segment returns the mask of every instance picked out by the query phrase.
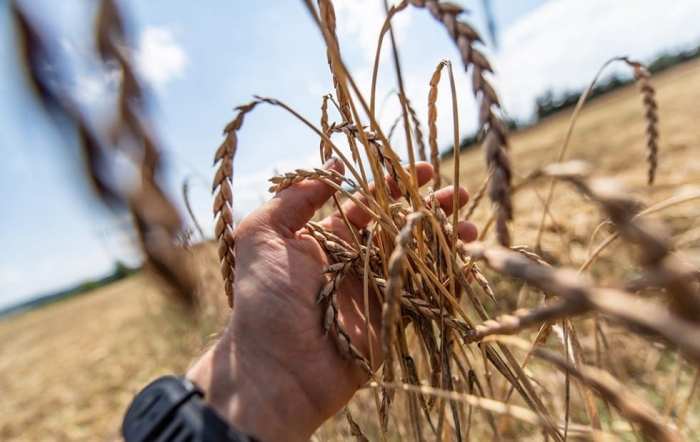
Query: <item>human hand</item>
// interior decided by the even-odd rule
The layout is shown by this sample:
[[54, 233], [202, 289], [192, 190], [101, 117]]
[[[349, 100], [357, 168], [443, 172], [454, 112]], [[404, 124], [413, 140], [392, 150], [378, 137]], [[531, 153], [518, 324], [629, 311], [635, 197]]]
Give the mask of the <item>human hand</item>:
[[[321, 326], [321, 311], [316, 301], [329, 260], [318, 243], [303, 227], [336, 191], [322, 181], [306, 180], [285, 189], [242, 221], [235, 230], [236, 251], [235, 307], [226, 330], [218, 342], [189, 370], [188, 377], [204, 390], [210, 404], [237, 428], [264, 441], [308, 439], [320, 424], [343, 407], [367, 379], [367, 374], [352, 361], [342, 357], [330, 336], [325, 335]], [[364, 311], [362, 279], [349, 277], [344, 279], [338, 291], [338, 321], [362, 354], [369, 358], [369, 339], [373, 341], [375, 363], [379, 365], [378, 336], [372, 331], [368, 337]], [[372, 217], [354, 202], [348, 201], [343, 205], [343, 212], [356, 229], [364, 229]], [[351, 243], [353, 236], [337, 211], [320, 223], [324, 228]], [[447, 214], [452, 212], [453, 188], [437, 190], [435, 197]], [[430, 181], [434, 172], [429, 163], [416, 163], [418, 186]], [[380, 329], [381, 306], [375, 299], [369, 304], [371, 331]], [[461, 221], [456, 230], [463, 241], [472, 241], [477, 235], [475, 225]], [[324, 167], [343, 174], [343, 163], [332, 158]], [[401, 195], [391, 179], [386, 179], [394, 198]], [[459, 188], [460, 207], [468, 201], [467, 191]]]

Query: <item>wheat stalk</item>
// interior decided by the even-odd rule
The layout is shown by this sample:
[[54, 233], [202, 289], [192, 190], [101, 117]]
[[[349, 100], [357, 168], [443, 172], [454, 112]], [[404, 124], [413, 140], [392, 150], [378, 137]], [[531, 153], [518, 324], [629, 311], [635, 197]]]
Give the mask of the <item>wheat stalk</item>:
[[497, 238], [502, 245], [510, 245], [510, 236], [507, 223], [512, 219], [513, 215], [510, 190], [512, 173], [509, 158], [505, 149], [508, 143], [505, 125], [497, 114], [500, 109], [500, 100], [485, 75], [493, 70], [484, 54], [474, 46], [481, 40], [477, 32], [468, 24], [457, 18], [464, 11], [461, 7], [452, 3], [435, 0], [409, 0], [412, 5], [421, 8], [426, 8], [446, 29], [459, 50], [465, 69], [472, 68], [472, 86], [474, 94], [479, 100], [479, 128], [485, 135], [485, 150], [487, 166], [492, 169], [494, 175], [490, 185], [489, 196], [497, 208]]
[[491, 170], [489, 172], [482, 182], [480, 186], [475, 194], [471, 196], [469, 204], [465, 210], [464, 219], [471, 219], [476, 209], [477, 209], [485, 194], [493, 174]]
[[389, 129], [387, 133], [387, 138], [390, 142], [392, 140], [393, 136], [398, 125], [401, 121], [403, 117], [403, 115], [399, 115], [399, 116], [395, 118], [391, 125], [390, 124]]
[[[514, 251], [502, 250], [507, 258], [499, 258], [500, 249], [479, 252], [459, 242], [455, 234], [456, 214], [450, 220], [432, 197], [426, 202], [419, 198], [414, 173], [406, 173], [400, 166], [397, 155], [374, 118], [373, 104], [368, 106], [343, 64], [328, 15], [330, 2], [321, 0], [321, 18], [311, 9], [323, 32], [337, 89], [345, 94], [348, 113], [339, 123], [328, 124], [326, 102], [322, 106], [321, 130], [316, 129], [287, 106], [274, 99], [257, 98], [263, 102], [283, 107], [313, 129], [332, 152], [337, 150], [330, 140], [331, 134], [341, 132], [364, 147], [378, 187], [370, 192], [365, 176], [351, 170], [357, 196], [339, 186], [340, 176], [317, 169], [296, 171], [272, 179], [274, 192], [306, 179], [321, 179], [355, 201], [373, 217], [369, 233], [360, 231], [352, 246], [310, 222], [308, 229], [335, 263], [328, 268], [331, 276], [319, 293], [324, 327], [342, 355], [371, 367], [365, 356], [360, 354], [338, 322], [337, 287], [348, 274], [362, 274], [367, 305], [372, 289], [383, 305], [382, 345], [385, 361], [382, 377], [387, 386], [396, 378], [395, 365], [400, 366], [402, 378], [408, 383], [419, 384], [421, 372], [403, 325], [413, 322], [420, 343], [437, 354], [427, 358], [432, 383], [450, 391], [459, 387], [461, 380], [470, 377], [470, 383], [490, 383], [491, 374], [468, 374], [463, 367], [457, 372], [451, 361], [460, 360], [454, 348], [464, 353], [464, 341], [482, 341], [482, 356], [522, 397], [555, 440], [563, 440], [569, 430], [568, 413], [561, 432], [517, 360], [504, 346], [490, 346], [484, 339], [496, 333], [515, 333], [527, 327], [562, 318], [573, 347], [579, 346], [573, 327], [568, 322], [569, 317], [591, 311], [612, 317], [629, 327], [640, 327], [663, 337], [695, 360], [698, 349], [684, 334], [694, 329], [687, 321], [667, 312], [656, 318], [648, 319], [655, 306], [646, 303], [633, 310], [623, 308], [631, 296], [623, 291], [596, 288], [576, 279], [569, 280], [528, 248], [516, 247]], [[470, 66], [481, 66], [481, 72], [476, 72], [475, 91], [481, 103], [481, 122], [491, 179], [480, 193], [488, 192], [496, 204], [498, 237], [503, 243], [508, 234], [505, 199], [503, 189], [505, 162], [504, 139], [500, 139], [491, 117], [499, 108], [492, 88], [479, 82], [486, 71], [478, 52], [469, 56]], [[481, 258], [496, 271], [520, 278], [561, 299], [548, 306], [520, 311], [490, 319], [480, 297], [470, 286], [469, 275], [488, 297], [494, 299], [498, 295], [474, 262]], [[444, 412], [447, 402], [437, 409], [437, 425], [433, 426], [430, 409], [422, 394], [407, 396], [414, 437], [423, 438], [418, 419], [421, 406], [435, 434], [441, 434], [446, 423]], [[381, 163], [389, 171], [409, 203], [390, 203], [387, 187], [382, 187]], [[561, 166], [545, 168], [527, 179], [525, 184], [543, 176], [570, 179], [576, 175]], [[386, 386], [379, 408], [380, 423], [386, 430], [391, 396]], [[431, 141], [438, 110], [431, 114], [430, 106], [436, 107], [437, 90], [429, 96], [429, 142], [437, 147], [437, 140]], [[474, 327], [459, 301], [464, 294], [483, 323]], [[463, 419], [453, 400], [449, 400], [455, 434], [461, 438]], [[441, 20], [450, 29], [451, 17], [456, 17], [458, 10], [442, 3]], [[362, 126], [354, 101], [357, 97], [369, 120], [368, 128]], [[454, 156], [458, 155], [458, 117], [453, 110], [455, 139]], [[410, 128], [404, 119], [411, 114], [407, 100], [401, 94], [405, 129]], [[468, 31], [462, 30], [463, 39], [454, 36], [462, 48]], [[578, 348], [572, 354], [576, 365], [581, 361]], [[455, 163], [455, 185], [459, 178], [458, 156]], [[438, 2], [418, 2], [434, 9]], [[436, 81], [431, 81], [431, 89], [438, 87], [439, 72]], [[456, 104], [452, 80], [453, 108]], [[486, 376], [484, 382], [473, 376]], [[341, 158], [346, 165], [353, 165], [345, 158]]]
[[412, 106], [410, 100], [405, 96], [401, 96], [401, 100], [405, 103], [406, 109], [407, 109], [412, 122], [415, 136], [415, 140], [418, 146], [419, 161], [425, 161], [427, 160], [425, 144], [424, 139], [424, 135], [421, 127], [421, 123], [415, 110]]
[[184, 202], [188, 213], [196, 229], [199, 234], [201, 239], [205, 239], [206, 237], [202, 228], [198, 221], [191, 204], [190, 197], [189, 195], [190, 191], [191, 175], [189, 175], [184, 178], [182, 183], [181, 190]]

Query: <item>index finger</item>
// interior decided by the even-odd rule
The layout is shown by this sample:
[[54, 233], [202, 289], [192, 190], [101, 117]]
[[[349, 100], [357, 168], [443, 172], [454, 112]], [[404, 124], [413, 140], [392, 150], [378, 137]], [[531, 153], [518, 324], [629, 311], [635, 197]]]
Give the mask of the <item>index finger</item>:
[[[350, 199], [342, 204], [341, 208], [347, 219], [355, 228], [360, 229], [365, 228], [372, 219], [371, 214], [364, 210], [365, 209]], [[345, 231], [335, 233], [348, 238], [349, 234], [340, 211], [335, 211], [334, 213], [322, 221], [321, 224], [328, 228], [337, 230], [342, 225]], [[433, 168], [431, 164], [426, 162], [416, 162], [416, 174], [419, 187], [427, 183], [433, 176]], [[389, 189], [390, 196], [394, 199], [401, 197], [401, 192], [397, 183], [392, 177], [387, 175], [385, 181]], [[363, 204], [368, 205], [367, 197], [358, 192], [353, 196]], [[375, 190], [375, 183], [370, 183], [369, 187], [370, 192]]]

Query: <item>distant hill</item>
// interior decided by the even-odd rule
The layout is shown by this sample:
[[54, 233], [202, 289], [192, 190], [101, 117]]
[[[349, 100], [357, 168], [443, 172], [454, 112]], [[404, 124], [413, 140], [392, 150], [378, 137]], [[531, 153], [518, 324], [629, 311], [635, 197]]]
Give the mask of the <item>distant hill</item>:
[[[535, 109], [535, 118], [532, 122], [526, 123], [514, 120], [507, 121], [510, 130], [514, 130], [533, 126], [549, 116], [576, 105], [584, 90], [556, 92], [549, 90], [536, 98]], [[700, 45], [691, 49], [672, 53], [664, 52], [658, 55], [652, 60], [646, 63], [648, 70], [653, 74], [661, 72], [674, 66], [700, 58]], [[622, 77], [617, 74], [601, 78], [591, 92], [588, 101], [596, 100], [595, 99], [634, 82], [633, 77]], [[463, 138], [460, 143], [460, 152], [478, 145], [479, 134], [473, 134]], [[441, 159], [452, 157], [452, 146], [441, 153]]]
[[129, 267], [121, 263], [117, 263], [113, 272], [101, 278], [89, 280], [68, 288], [55, 292], [45, 294], [24, 302], [0, 309], [0, 318], [12, 315], [53, 303], [75, 296], [87, 293], [97, 288], [103, 287], [109, 284], [125, 278], [138, 271], [138, 269]]
[[[559, 93], [548, 91], [536, 99], [536, 111], [537, 121], [562, 110], [576, 105], [583, 91], [566, 91]], [[673, 53], [663, 53], [659, 55], [652, 61], [646, 64], [649, 71], [653, 74], [661, 72], [667, 69], [685, 62], [700, 58], [700, 45], [690, 50]], [[617, 75], [612, 75], [598, 82], [591, 92], [588, 100], [592, 100], [598, 97], [625, 86], [634, 82], [632, 77], [621, 77]]]

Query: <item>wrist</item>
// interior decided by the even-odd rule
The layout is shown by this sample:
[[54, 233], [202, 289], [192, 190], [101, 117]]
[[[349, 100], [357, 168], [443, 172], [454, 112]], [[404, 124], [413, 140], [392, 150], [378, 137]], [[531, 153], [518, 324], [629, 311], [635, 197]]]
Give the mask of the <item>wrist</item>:
[[187, 377], [205, 392], [205, 398], [209, 405], [238, 430], [255, 437], [263, 442], [271, 442], [279, 440], [298, 441], [307, 440], [322, 420], [312, 403], [308, 399], [292, 375], [277, 361], [266, 358], [262, 352], [243, 348], [227, 333], [197, 361], [187, 373]]

